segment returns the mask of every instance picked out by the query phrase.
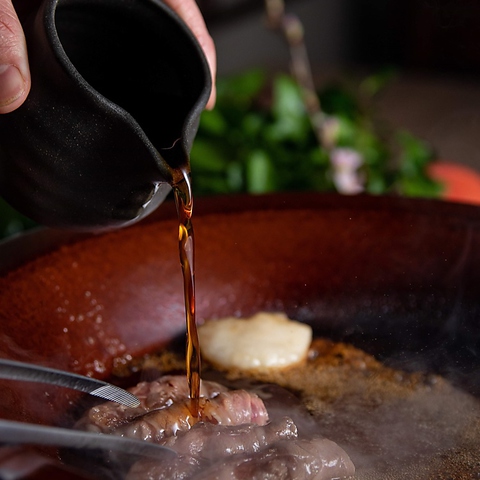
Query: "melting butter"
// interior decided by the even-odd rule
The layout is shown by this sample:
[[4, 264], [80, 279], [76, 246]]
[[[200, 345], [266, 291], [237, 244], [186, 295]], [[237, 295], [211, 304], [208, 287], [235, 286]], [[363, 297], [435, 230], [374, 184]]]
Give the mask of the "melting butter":
[[199, 340], [203, 358], [216, 366], [228, 369], [233, 368], [245, 370], [284, 368], [298, 363], [306, 358], [312, 339], [312, 331], [310, 326], [290, 319], [284, 313], [271, 313], [261, 312], [249, 318], [243, 319], [232, 317], [208, 321], [198, 329]]

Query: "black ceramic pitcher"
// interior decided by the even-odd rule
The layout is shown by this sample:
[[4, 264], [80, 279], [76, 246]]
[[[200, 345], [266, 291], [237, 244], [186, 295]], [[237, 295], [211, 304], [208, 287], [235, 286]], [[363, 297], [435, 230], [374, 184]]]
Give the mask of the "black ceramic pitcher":
[[97, 230], [122, 226], [136, 221], [152, 211], [165, 199], [180, 170], [189, 168], [188, 156], [198, 125], [199, 117], [210, 95], [211, 79], [206, 60], [192, 33], [176, 15], [158, 0], [46, 0], [35, 15], [24, 25], [32, 78], [31, 93], [19, 110], [0, 116], [0, 194], [17, 209], [39, 223], [55, 227]]

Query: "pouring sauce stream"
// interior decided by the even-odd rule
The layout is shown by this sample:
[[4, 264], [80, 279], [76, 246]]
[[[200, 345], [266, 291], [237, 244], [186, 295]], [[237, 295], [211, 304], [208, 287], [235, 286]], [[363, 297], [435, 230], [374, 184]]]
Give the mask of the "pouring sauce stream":
[[179, 172], [183, 175], [180, 180], [173, 185], [173, 189], [179, 222], [179, 245], [180, 261], [183, 273], [187, 336], [186, 343], [186, 365], [187, 377], [190, 393], [190, 409], [193, 416], [198, 418], [199, 412], [200, 380], [201, 363], [199, 342], [196, 325], [195, 310], [194, 234], [192, 222], [193, 198], [188, 170], [183, 169]]

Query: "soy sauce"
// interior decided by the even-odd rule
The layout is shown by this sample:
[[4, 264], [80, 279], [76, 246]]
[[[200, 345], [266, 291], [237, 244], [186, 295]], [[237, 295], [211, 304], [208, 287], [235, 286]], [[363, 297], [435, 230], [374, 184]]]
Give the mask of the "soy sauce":
[[184, 289], [186, 320], [186, 364], [187, 378], [190, 394], [190, 409], [193, 416], [198, 417], [199, 412], [200, 378], [201, 363], [199, 342], [196, 325], [195, 310], [195, 283], [194, 260], [195, 253], [194, 248], [194, 234], [192, 222], [193, 198], [188, 170], [181, 170], [182, 177], [173, 187], [175, 200], [179, 222], [179, 251], [184, 283]]

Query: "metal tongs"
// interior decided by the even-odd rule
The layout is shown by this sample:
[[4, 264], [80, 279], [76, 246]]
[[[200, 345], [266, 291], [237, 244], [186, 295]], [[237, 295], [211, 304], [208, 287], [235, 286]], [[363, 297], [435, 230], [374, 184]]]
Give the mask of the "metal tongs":
[[[53, 446], [66, 449], [86, 450], [91, 455], [95, 452], [101, 452], [101, 456], [92, 461], [93, 457], [83, 464], [74, 466], [82, 473], [93, 474], [93, 478], [101, 478], [107, 480], [116, 480], [124, 475], [135, 461], [143, 457], [154, 459], [158, 461], [168, 458], [175, 458], [177, 454], [169, 448], [144, 441], [97, 433], [69, 429], [0, 419], [0, 446], [29, 445]], [[130, 407], [136, 407], [140, 405], [139, 399], [128, 391], [103, 381], [64, 371], [6, 359], [0, 359], [0, 378], [43, 383], [69, 388], [83, 392]], [[16, 480], [24, 478], [22, 472], [10, 471], [8, 466], [0, 465], [0, 478], [10, 478]], [[106, 468], [101, 467], [105, 464]]]
[[103, 381], [88, 377], [64, 371], [22, 362], [4, 359], [0, 359], [0, 378], [43, 383], [64, 387], [88, 393], [91, 395], [122, 404], [129, 407], [138, 407], [141, 403], [136, 396], [121, 388]]
[[[63, 467], [71, 469], [79, 474], [81, 478], [100, 480], [116, 480], [123, 479], [134, 463], [144, 457], [160, 463], [175, 461], [178, 453], [167, 447], [142, 440], [126, 438], [114, 435], [96, 433], [57, 427], [40, 425], [0, 419], [0, 449], [4, 447], [8, 449], [23, 446], [35, 446], [51, 446], [61, 449], [61, 459], [59, 464], [55, 463], [63, 472]], [[0, 479], [5, 480], [24, 480], [37, 472], [38, 467], [26, 454], [24, 468], [20, 466], [22, 453], [20, 452], [20, 464], [11, 465], [8, 461], [4, 463], [0, 459]], [[67, 472], [58, 478], [70, 478]]]

